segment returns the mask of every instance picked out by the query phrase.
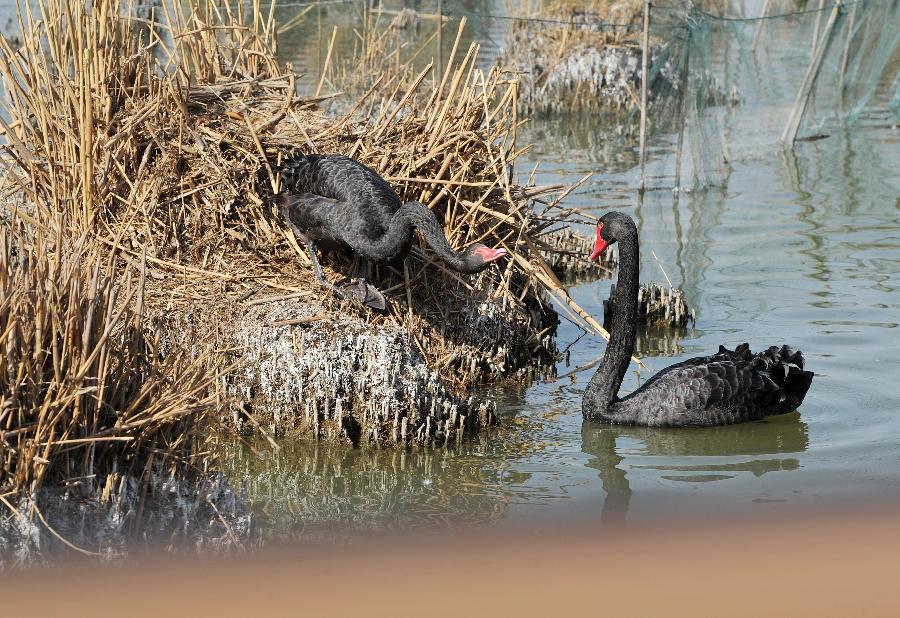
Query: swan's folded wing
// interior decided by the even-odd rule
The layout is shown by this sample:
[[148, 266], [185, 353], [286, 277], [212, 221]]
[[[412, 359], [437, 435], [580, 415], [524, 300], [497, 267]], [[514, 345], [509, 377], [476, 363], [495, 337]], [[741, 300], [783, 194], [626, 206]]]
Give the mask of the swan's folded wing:
[[706, 365], [714, 361], [714, 356], [706, 356], [704, 357], [696, 357], [677, 363], [671, 365], [662, 369], [647, 380], [644, 384], [645, 389], [670, 373], [699, 366]]
[[720, 425], [762, 418], [765, 408], [778, 400], [779, 387], [767, 374], [755, 370], [749, 362], [726, 359], [701, 362], [714, 357], [692, 359], [663, 371], [632, 395], [633, 403], [646, 411], [648, 425]]
[[298, 194], [283, 192], [276, 196], [276, 201], [283, 216], [296, 228], [302, 232], [325, 229], [334, 214], [334, 209], [337, 204], [336, 200], [310, 193], [302, 193]]

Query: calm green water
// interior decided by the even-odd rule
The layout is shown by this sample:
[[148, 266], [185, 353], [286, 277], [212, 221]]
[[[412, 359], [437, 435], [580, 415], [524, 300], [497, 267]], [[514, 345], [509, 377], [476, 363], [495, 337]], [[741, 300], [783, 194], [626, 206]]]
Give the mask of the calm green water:
[[[652, 191], [640, 202], [634, 192], [621, 190], [634, 185], [636, 157], [632, 146], [612, 147], [601, 138], [602, 119], [584, 116], [534, 120], [523, 138], [537, 145], [529, 158], [542, 163], [540, 182], [573, 181], [592, 171], [595, 178], [569, 201], [599, 214], [614, 208], [630, 213], [639, 223], [642, 243], [642, 278], [661, 280], [660, 263], [696, 310], [699, 322], [668, 355], [649, 358], [653, 372], [686, 358], [748, 341], [754, 349], [787, 342], [803, 350], [816, 378], [801, 411], [751, 424], [709, 429], [619, 428], [583, 423], [580, 413], [582, 392], [590, 373], [533, 387], [496, 389], [490, 394], [500, 401], [505, 425], [452, 450], [341, 450], [320, 445], [288, 445], [282, 453], [241, 454], [229, 463], [229, 476], [244, 485], [271, 536], [307, 539], [415, 526], [566, 524], [575, 521], [637, 521], [713, 514], [791, 512], [794, 508], [842, 505], [900, 496], [900, 196], [900, 131], [896, 114], [889, 109], [892, 83], [886, 83], [855, 125], [822, 127], [828, 138], [798, 144], [794, 157], [782, 157], [775, 142], [790, 107], [786, 97], [747, 98], [737, 107], [715, 110], [730, 146], [732, 168], [726, 189], [692, 192]], [[766, 68], [774, 86], [793, 93], [807, 62], [798, 50], [797, 62]], [[598, 281], [572, 288], [576, 301], [599, 317], [611, 281]], [[603, 355], [604, 341], [587, 335], [572, 346], [570, 366], [559, 366], [561, 374]], [[491, 48], [502, 38], [505, 23], [475, 21], [473, 33]], [[650, 146], [655, 162], [672, 156], [674, 135], [654, 135]], [[564, 321], [559, 330], [560, 348], [575, 340], [581, 332]], [[310, 41], [297, 34], [297, 54], [308, 58]], [[622, 389], [634, 389], [638, 377], [628, 375]], [[472, 3], [477, 11], [491, 5]]]

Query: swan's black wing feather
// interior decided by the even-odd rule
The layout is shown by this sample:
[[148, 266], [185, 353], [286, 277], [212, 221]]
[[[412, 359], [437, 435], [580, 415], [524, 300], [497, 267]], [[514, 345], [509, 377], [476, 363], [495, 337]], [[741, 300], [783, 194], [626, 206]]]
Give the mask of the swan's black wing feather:
[[801, 403], [814, 374], [803, 370], [803, 355], [786, 346], [782, 348], [773, 347], [754, 356], [745, 343], [733, 351], [723, 348], [715, 355], [690, 359], [662, 371], [629, 396], [622, 399], [615, 406], [635, 417], [638, 424], [663, 426], [702, 425], [719, 425], [759, 419], [767, 415], [791, 411]]
[[643, 387], [647, 388], [654, 382], [668, 373], [674, 371], [685, 368], [706, 365], [714, 362], [729, 361], [734, 361], [750, 358], [749, 344], [745, 343], [740, 345], [733, 351], [727, 349], [723, 346], [719, 345], [719, 350], [716, 354], [707, 356], [695, 357], [669, 366], [661, 370], [650, 378], [644, 383]]
[[299, 194], [283, 192], [276, 196], [276, 202], [282, 215], [297, 233], [315, 240], [322, 239], [333, 240], [334, 235], [329, 225], [333, 218], [334, 211], [338, 204], [337, 200], [310, 193]]
[[[389, 184], [372, 169], [348, 157], [340, 155], [304, 155], [288, 159], [282, 166], [284, 189], [281, 195], [318, 196], [332, 200], [326, 217], [320, 217], [318, 212], [298, 215], [301, 220], [309, 218], [312, 223], [320, 225], [335, 240], [343, 240], [352, 246], [379, 240], [384, 235], [393, 216], [401, 205], [399, 198]], [[317, 208], [327, 202], [297, 202], [296, 209], [303, 210], [307, 207]]]

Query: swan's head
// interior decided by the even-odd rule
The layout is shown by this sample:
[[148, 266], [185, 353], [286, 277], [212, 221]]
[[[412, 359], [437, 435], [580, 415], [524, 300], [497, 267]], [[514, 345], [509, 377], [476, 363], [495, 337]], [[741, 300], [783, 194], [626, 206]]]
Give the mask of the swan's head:
[[629, 216], [622, 213], [613, 211], [606, 214], [599, 219], [596, 230], [595, 243], [588, 259], [593, 260], [597, 259], [606, 248], [620, 239], [632, 235], [636, 238], [637, 232], [634, 222]]
[[485, 269], [490, 263], [499, 259], [507, 253], [504, 248], [494, 249], [486, 246], [480, 243], [475, 243], [466, 249], [463, 259], [466, 271], [474, 273]]

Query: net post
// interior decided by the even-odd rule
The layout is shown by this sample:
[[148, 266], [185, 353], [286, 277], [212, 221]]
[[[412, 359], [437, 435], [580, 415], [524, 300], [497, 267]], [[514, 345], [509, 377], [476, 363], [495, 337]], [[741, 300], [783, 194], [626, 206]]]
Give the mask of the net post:
[[821, 22], [822, 13], [824, 8], [825, 0], [819, 0], [814, 28], [811, 50], [811, 52], [813, 55], [816, 51], [818, 43], [818, 39]]
[[682, 185], [681, 182], [681, 171], [686, 120], [685, 116], [689, 70], [690, 55], [691, 33], [689, 28], [685, 40], [685, 49], [684, 58], [680, 82], [681, 82], [681, 99], [679, 103], [679, 130], [677, 143], [675, 169], [675, 189], [680, 190]]
[[809, 96], [814, 85], [826, 50], [830, 44], [832, 32], [838, 16], [841, 10], [842, 0], [837, 0], [832, 10], [819, 44], [815, 51], [814, 55], [801, 83], [800, 89], [789, 116], [788, 122], [781, 136], [782, 145], [792, 147], [797, 135], [801, 121], [809, 100]]
[[762, 11], [752, 43], [751, 50], [754, 54], [756, 52], [761, 35], [765, 24], [769, 9], [771, 0], [765, 0]]
[[857, 8], [857, 4], [854, 4], [851, 10], [848, 23], [846, 39], [841, 61], [838, 82], [838, 91], [839, 111], [843, 115], [844, 107], [844, 83], [849, 54], [850, 44], [853, 37], [853, 30]]
[[642, 70], [640, 122], [639, 155], [640, 172], [639, 187], [639, 191], [643, 192], [645, 188], [645, 157], [648, 89], [649, 32], [651, 5], [651, 0], [645, 0], [644, 4], [643, 23], [642, 50]]

